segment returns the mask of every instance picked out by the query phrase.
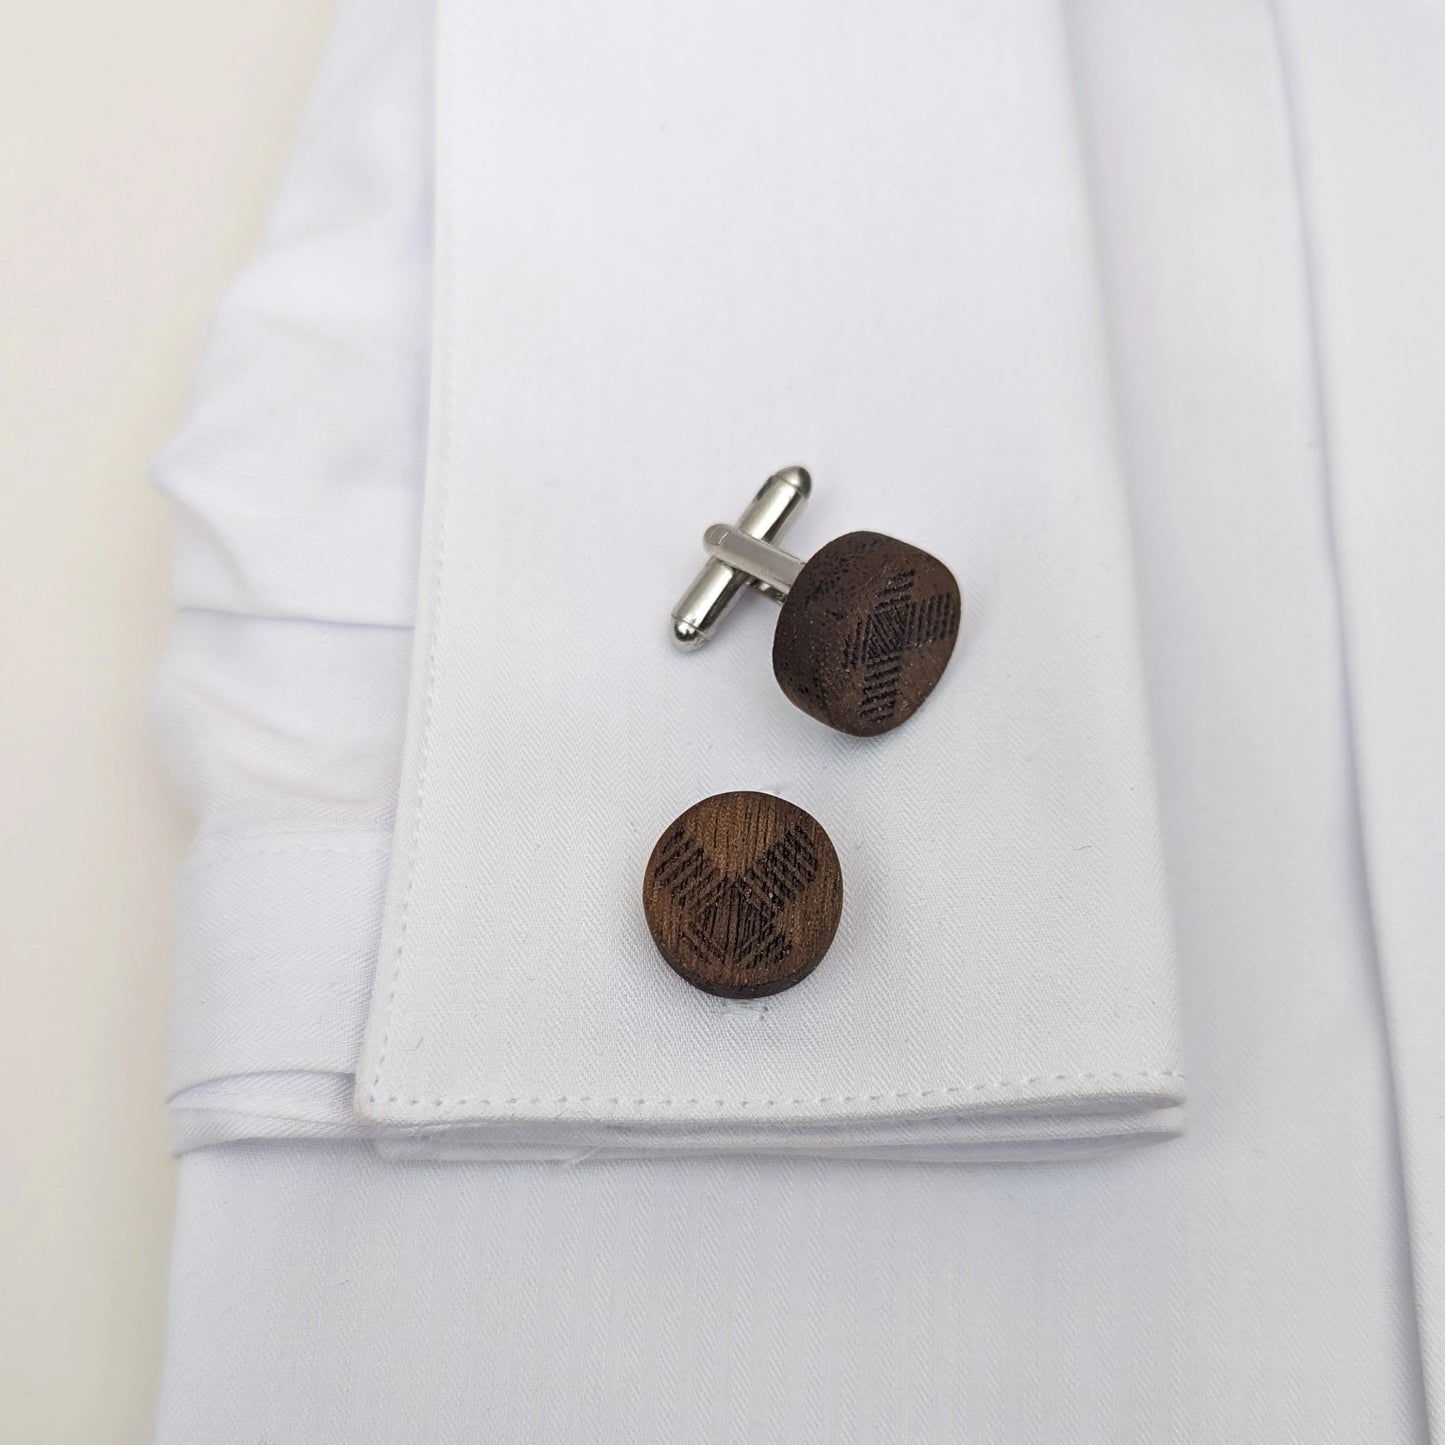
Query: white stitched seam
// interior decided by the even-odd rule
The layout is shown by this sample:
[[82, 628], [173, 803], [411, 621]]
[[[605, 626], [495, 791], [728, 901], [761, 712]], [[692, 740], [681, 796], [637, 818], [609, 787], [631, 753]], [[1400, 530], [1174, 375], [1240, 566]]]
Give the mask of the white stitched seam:
[[1001, 1080], [861, 1095], [840, 1095], [732, 1101], [721, 1099], [628, 1098], [621, 1096], [560, 1096], [551, 1098], [514, 1096], [497, 1100], [472, 1097], [449, 1099], [403, 1098], [397, 1095], [388, 1096], [384, 1103], [438, 1109], [465, 1106], [477, 1108], [511, 1107], [522, 1105], [606, 1104], [615, 1106], [692, 1108], [705, 1107], [740, 1109], [786, 1106], [859, 1103], [914, 1099], [981, 1091], [1018, 1089], [1046, 1083], [1141, 1079], [1184, 1079], [1185, 1075], [1175, 1070], [1124, 1072], [1097, 1072], [1032, 1076], [1017, 1080]]
[[[426, 679], [417, 768], [415, 817], [406, 864], [407, 877], [403, 895], [392, 974], [382, 1013], [382, 1034], [369, 1091], [369, 1102], [375, 1107], [387, 1053], [396, 994], [403, 966], [425, 799], [425, 786], [430, 755], [439, 640], [441, 632], [446, 573], [445, 567], [452, 456], [455, 328], [449, 303], [453, 276], [452, 223], [450, 208], [442, 204], [443, 176], [449, 182], [452, 172], [451, 157], [442, 153], [450, 148], [451, 126], [441, 117], [438, 122], [437, 188], [432, 209], [437, 226], [437, 282], [431, 306], [433, 320], [443, 318], [443, 339], [437, 350], [441, 368], [437, 390], [441, 412], [437, 439], [436, 472], [439, 481], [435, 560], [435, 590], [427, 648]], [[441, 27], [432, 44], [439, 55], [442, 42]], [[443, 98], [447, 108], [452, 101], [449, 92]], [[439, 118], [445, 106], [437, 104]]]

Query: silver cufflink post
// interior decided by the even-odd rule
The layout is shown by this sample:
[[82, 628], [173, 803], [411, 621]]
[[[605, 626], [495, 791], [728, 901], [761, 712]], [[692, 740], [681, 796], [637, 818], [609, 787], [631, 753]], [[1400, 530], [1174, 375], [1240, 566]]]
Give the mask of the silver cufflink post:
[[768, 478], [734, 525], [713, 524], [704, 534], [704, 545], [710, 558], [671, 612], [671, 637], [677, 648], [691, 651], [707, 641], [745, 588], [750, 585], [779, 601], [787, 596], [803, 563], [773, 545], [805, 508], [813, 487], [808, 471], [799, 465], [782, 469]]

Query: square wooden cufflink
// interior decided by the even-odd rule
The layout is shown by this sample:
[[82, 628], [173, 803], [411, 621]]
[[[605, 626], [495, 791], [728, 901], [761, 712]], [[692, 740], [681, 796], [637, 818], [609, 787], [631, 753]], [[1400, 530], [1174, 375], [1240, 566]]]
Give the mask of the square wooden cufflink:
[[962, 595], [953, 574], [941, 561], [921, 549], [882, 534], [859, 531], [840, 536], [803, 562], [780, 549], [775, 543], [806, 505], [813, 484], [804, 467], [789, 467], [770, 476], [734, 526], [714, 524], [703, 535], [709, 560], [672, 612], [671, 635], [676, 646], [691, 651], [709, 639], [744, 589], [750, 586], [782, 604], [771, 651], [775, 676], [786, 697], [810, 716], [849, 735], [875, 736], [901, 725], [920, 707], [939, 681], [953, 653], [962, 618]]

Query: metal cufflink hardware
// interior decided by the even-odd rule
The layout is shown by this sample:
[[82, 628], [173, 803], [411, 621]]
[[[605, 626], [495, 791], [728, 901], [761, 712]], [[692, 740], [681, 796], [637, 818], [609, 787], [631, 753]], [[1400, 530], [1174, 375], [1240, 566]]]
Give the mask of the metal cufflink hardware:
[[716, 524], [705, 530], [704, 546], [710, 558], [672, 612], [671, 633], [675, 645], [690, 651], [707, 641], [748, 585], [782, 603], [772, 649], [774, 674], [785, 695], [802, 710], [827, 725], [856, 736], [875, 736], [899, 726], [923, 703], [941, 677], [951, 657], [962, 619], [962, 595], [949, 568], [925, 551], [881, 534], [855, 531], [833, 540], [803, 563], [774, 544], [805, 507], [813, 485], [806, 469], [795, 465], [770, 476], [734, 526]]

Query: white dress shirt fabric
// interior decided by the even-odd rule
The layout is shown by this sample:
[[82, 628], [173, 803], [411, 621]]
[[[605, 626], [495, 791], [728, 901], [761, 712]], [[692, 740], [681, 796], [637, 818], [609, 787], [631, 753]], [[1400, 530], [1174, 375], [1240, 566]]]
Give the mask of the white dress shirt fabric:
[[175, 629], [157, 681], [155, 709], [164, 751], [201, 823], [180, 883], [170, 1086], [178, 1149], [234, 1137], [361, 1135], [348, 1100], [370, 993], [395, 806], [412, 641], [425, 441], [431, 238], [432, 33], [430, 6], [352, 2], [344, 7], [263, 246], [223, 303], [201, 368], [191, 417], [157, 464], [157, 483], [176, 503]]
[[[1058, 270], [1060, 346], [1079, 345], [1091, 307], [1106, 320], [1091, 358], [1115, 410], [1135, 569], [1138, 600], [1190, 1070], [1190, 1132], [1164, 1147], [1095, 1160], [995, 1166], [727, 1156], [553, 1163], [404, 1161], [316, 1135], [371, 1136], [392, 1152], [466, 1153], [492, 1140], [407, 1133], [414, 1121], [357, 1115], [351, 1099], [385, 913], [399, 760], [415, 771], [417, 727], [403, 728], [421, 491], [431, 53], [418, 10], [400, 0], [353, 0], [343, 17], [270, 243], [223, 313], [195, 416], [161, 470], [183, 507], [177, 638], [161, 680], [161, 720], [203, 820], [182, 898], [174, 1100], [183, 1159], [161, 1440], [1406, 1441], [1428, 1436], [1427, 1389], [1438, 1386], [1439, 1117], [1425, 1055], [1445, 1007], [1429, 948], [1440, 936], [1431, 740], [1442, 697], [1395, 646], [1394, 611], [1407, 598], [1416, 659], [1438, 654], [1439, 589], [1408, 519], [1427, 527], [1439, 342], [1413, 334], [1428, 247], [1413, 241], [1383, 275], [1346, 197], [1365, 177], [1380, 215], [1445, 234], [1439, 199], [1419, 190], [1439, 29], [1408, 6], [1371, 7], [1378, 74], [1421, 82], [1375, 92], [1343, 83], [1337, 67], [1361, 10], [1340, 2], [1278, 16], [1258, 2], [976, 6], [909, 14], [906, 24], [979, 25], [979, 45], [1009, 73], [1073, 87], [1072, 125], [1050, 91], [1030, 119], [1082, 164], [1098, 258]], [[760, 607], [718, 655], [664, 660], [699, 708], [742, 687], [769, 729], [812, 727], [770, 696]], [[975, 693], [1013, 577], [1031, 558], [996, 541], [962, 539], [969, 565], [989, 579], [949, 683], [896, 742]], [[486, 1066], [443, 1006], [450, 989], [477, 1001], [444, 949], [420, 1003], [453, 1030], [418, 1062], [423, 1080]], [[719, 463], [656, 555], [682, 550], [733, 468]], [[908, 508], [902, 484], [871, 492], [836, 459], [838, 505]], [[1076, 475], [1099, 482], [1112, 454], [1096, 416]], [[1001, 168], [978, 179], [1004, 205], [1039, 180]], [[578, 1065], [608, 1066], [617, 1022], [611, 1035], [573, 1038]], [[1067, 371], [1084, 393], [1064, 416], [1094, 415], [1096, 384], [1050, 359], [1040, 383]], [[830, 531], [877, 524], [949, 554], [934, 535], [852, 512]], [[1383, 358], [1409, 338], [1417, 371], [1398, 389]], [[469, 73], [444, 25], [438, 65], [455, 82]], [[1087, 696], [1125, 698], [1108, 720], [1130, 717], [1117, 667]], [[1041, 1007], [1038, 1036], [1066, 1038], [1077, 1025]], [[1097, 549], [1102, 533], [1083, 487], [1080, 541]], [[520, 1050], [501, 1019], [479, 1036]], [[487, 914], [459, 895], [463, 931]], [[994, 523], [995, 490], [967, 497]], [[621, 72], [646, 87], [645, 54]], [[1102, 960], [1103, 990], [1125, 976]]]
[[1338, 0], [1315, 6], [1292, 0], [1285, 7], [1286, 77], [1299, 117], [1306, 262], [1316, 298], [1317, 363], [1348, 674], [1357, 801], [1375, 954], [1388, 1013], [1421, 1342], [1434, 1394], [1436, 1432], [1445, 1432], [1445, 1083], [1439, 1064], [1445, 1033], [1445, 593], [1445, 488], [1441, 482], [1445, 443], [1445, 291], [1436, 274], [1445, 244], [1445, 187], [1438, 182], [1445, 156], [1445, 7], [1391, 4], [1384, 13]]
[[[431, 429], [419, 617], [393, 867], [355, 1101], [363, 1119], [409, 1132], [408, 1153], [795, 1151], [940, 1158], [1048, 1157], [1176, 1134], [1184, 1095], [1177, 1004], [1124, 497], [1112, 438], [1107, 362], [1065, 35], [1056, 9], [1001, 0], [888, 12], [868, 1], [558, 4], [442, 7]], [[670, 605], [702, 560], [698, 528], [739, 508], [763, 477], [793, 459], [814, 470], [815, 502], [792, 536], [805, 548], [863, 526], [925, 541], [957, 569], [969, 598], [957, 663], [909, 727], [866, 741], [819, 727], [781, 696], [767, 665], [775, 607], [748, 597], [706, 653], [681, 657], [668, 644]], [[639, 904], [643, 866], [658, 836], [691, 802], [735, 787], [778, 791], [819, 817], [841, 853], [846, 904], [827, 963], [784, 997], [742, 1002], [706, 997], [660, 963]]]

